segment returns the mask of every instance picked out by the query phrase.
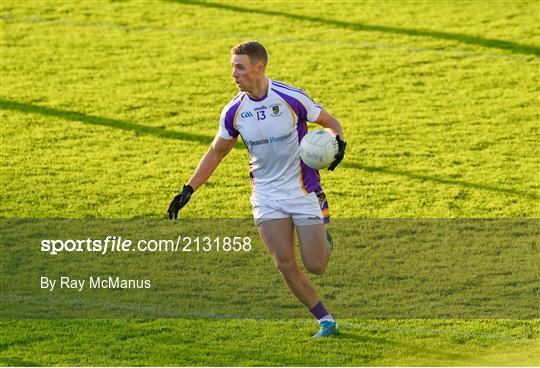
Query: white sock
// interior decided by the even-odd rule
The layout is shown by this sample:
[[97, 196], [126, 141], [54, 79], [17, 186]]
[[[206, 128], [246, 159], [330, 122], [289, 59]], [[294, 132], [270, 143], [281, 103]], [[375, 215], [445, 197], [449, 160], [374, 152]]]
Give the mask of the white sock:
[[335, 321], [334, 317], [330, 314], [328, 314], [326, 315], [317, 321], [320, 323], [324, 321], [326, 321], [335, 322]]

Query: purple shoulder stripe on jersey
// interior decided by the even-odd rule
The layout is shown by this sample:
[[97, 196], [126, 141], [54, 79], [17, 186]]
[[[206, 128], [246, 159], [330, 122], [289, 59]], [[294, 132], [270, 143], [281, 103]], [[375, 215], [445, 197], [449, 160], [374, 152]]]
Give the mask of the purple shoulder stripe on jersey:
[[298, 125], [299, 123], [307, 121], [307, 111], [303, 104], [298, 100], [294, 97], [290, 96], [284, 92], [281, 92], [273, 88], [271, 89], [280, 96], [291, 107], [298, 117]]
[[[320, 184], [320, 176], [318, 170], [312, 168], [308, 166], [300, 159], [301, 165], [301, 181], [305, 190], [309, 193], [316, 191], [322, 191], [322, 188]], [[298, 142], [300, 143], [303, 138], [308, 132], [307, 125], [305, 121], [297, 123]]]
[[314, 104], [315, 102], [306, 92], [301, 89], [296, 88], [286, 84], [282, 82], [274, 81], [272, 81], [272, 84], [275, 86], [300, 93], [310, 99]]
[[227, 130], [230, 136], [234, 138], [238, 136], [240, 134], [239, 133], [234, 126], [234, 118], [244, 96], [243, 95], [239, 98], [238, 99], [238, 94], [233, 101], [236, 99], [238, 100], [226, 111], [225, 116], [225, 127]]

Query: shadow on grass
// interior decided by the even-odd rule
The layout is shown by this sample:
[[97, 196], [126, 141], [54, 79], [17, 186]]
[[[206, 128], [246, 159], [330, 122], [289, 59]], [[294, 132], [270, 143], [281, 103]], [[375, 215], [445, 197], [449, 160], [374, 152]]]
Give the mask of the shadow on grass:
[[[210, 144], [214, 138], [206, 135], [179, 132], [127, 122], [120, 120], [89, 115], [78, 112], [47, 107], [8, 100], [0, 99], [0, 109], [5, 110], [9, 110], [55, 117], [71, 121], [78, 121], [90, 124], [110, 127], [128, 131], [132, 131], [142, 134], [153, 135], [158, 137], [198, 142], [204, 144]], [[534, 193], [498, 187], [486, 184], [465, 182], [458, 180], [441, 178], [433, 176], [419, 174], [390, 168], [370, 166], [355, 162], [345, 162], [341, 163], [341, 167], [367, 171], [370, 172], [402, 176], [412, 179], [431, 182], [448, 185], [455, 185], [468, 188], [484, 190], [521, 196], [532, 199], [539, 199], [540, 197]], [[236, 147], [245, 147], [243, 143], [237, 142]]]
[[16, 357], [1, 357], [0, 360], [0, 364], [2, 364], [6, 366], [19, 367], [37, 367], [43, 365], [33, 361], [24, 360], [20, 358]]
[[363, 170], [368, 172], [404, 176], [408, 178], [423, 181], [430, 181], [436, 183], [450, 185], [456, 185], [468, 188], [485, 190], [515, 195], [532, 199], [540, 199], [540, 197], [534, 193], [523, 191], [498, 187], [486, 184], [465, 182], [458, 180], [442, 178], [394, 169], [382, 167], [378, 167], [365, 165], [355, 162], [345, 162], [340, 165], [344, 167]]
[[387, 338], [371, 336], [360, 334], [355, 333], [350, 331], [346, 332], [341, 331], [337, 337], [332, 337], [342, 340], [350, 340], [354, 341], [358, 343], [369, 344], [373, 344], [391, 346], [396, 346], [399, 344], [394, 341], [387, 339]]
[[8, 356], [6, 351], [11, 349], [12, 350], [19, 351], [23, 348], [27, 346], [47, 340], [47, 336], [37, 336], [31, 335], [24, 338], [20, 338], [10, 341], [4, 343], [0, 343], [0, 351], [6, 352], [0, 357], [0, 365], [9, 366], [34, 366], [34, 367], [42, 365], [42, 364], [32, 361], [25, 360], [22, 358], [15, 356]]
[[71, 121], [77, 121], [89, 124], [110, 127], [128, 131], [132, 131], [141, 134], [152, 135], [160, 137], [188, 141], [193, 141], [206, 144], [210, 144], [213, 140], [213, 137], [190, 133], [179, 132], [127, 122], [120, 120], [89, 115], [75, 111], [65, 110], [2, 99], [0, 99], [0, 108], [3, 110], [12, 110], [27, 113], [31, 113], [60, 118]]
[[459, 42], [472, 45], [511, 51], [517, 53], [540, 56], [540, 48], [536, 46], [489, 38], [485, 38], [459, 33], [453, 33], [427, 30], [403, 28], [397, 27], [378, 25], [373, 25], [362, 23], [355, 23], [311, 16], [301, 15], [279, 11], [248, 8], [239, 6], [209, 2], [202, 2], [194, 0], [166, 0], [166, 1], [209, 8], [214, 8], [244, 13], [253, 13], [274, 16], [278, 16], [295, 20], [306, 21], [343, 28], [355, 31], [364, 31], [390, 33], [409, 36], [422, 37], [428, 37], [432, 38]]
[[448, 362], [454, 362], [458, 363], [469, 362], [474, 362], [474, 357], [470, 354], [457, 351], [450, 351], [439, 349], [434, 349], [430, 348], [429, 340], [427, 336], [425, 341], [419, 340], [419, 337], [412, 332], [410, 337], [396, 335], [391, 339], [385, 337], [368, 335], [354, 332], [354, 329], [343, 333], [343, 329], [347, 329], [346, 324], [337, 338], [350, 340], [360, 344], [374, 347], [376, 349], [380, 348], [387, 349], [396, 349], [396, 353], [399, 351], [406, 351], [408, 356], [429, 356], [437, 359], [437, 365]]

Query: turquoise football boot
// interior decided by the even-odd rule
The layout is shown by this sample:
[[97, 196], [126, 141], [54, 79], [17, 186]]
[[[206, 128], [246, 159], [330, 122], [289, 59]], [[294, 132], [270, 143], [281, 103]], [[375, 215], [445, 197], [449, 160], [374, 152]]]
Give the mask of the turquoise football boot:
[[318, 333], [312, 336], [312, 338], [317, 338], [333, 336], [339, 335], [339, 327], [336, 321], [322, 321], [320, 324], [320, 329]]

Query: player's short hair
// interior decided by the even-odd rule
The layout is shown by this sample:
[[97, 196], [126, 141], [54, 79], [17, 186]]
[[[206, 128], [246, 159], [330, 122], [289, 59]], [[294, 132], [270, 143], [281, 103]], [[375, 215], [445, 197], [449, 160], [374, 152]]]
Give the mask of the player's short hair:
[[261, 61], [266, 67], [268, 60], [268, 54], [266, 50], [263, 45], [256, 41], [246, 41], [248, 42], [243, 42], [235, 46], [231, 50], [231, 54], [236, 55], [248, 55], [249, 58], [252, 64]]

